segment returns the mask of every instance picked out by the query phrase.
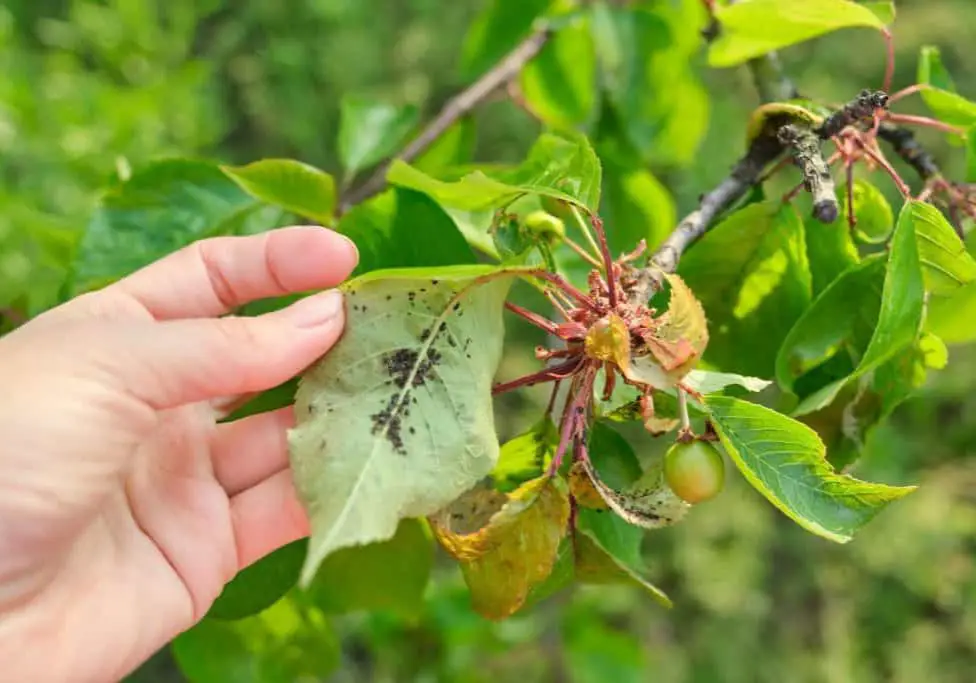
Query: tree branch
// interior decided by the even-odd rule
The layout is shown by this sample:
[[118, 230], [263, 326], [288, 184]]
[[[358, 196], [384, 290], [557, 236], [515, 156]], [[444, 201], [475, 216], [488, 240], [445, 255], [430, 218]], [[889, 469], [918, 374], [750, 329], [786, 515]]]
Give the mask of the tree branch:
[[935, 159], [917, 140], [911, 130], [888, 123], [882, 122], [878, 130], [878, 137], [886, 141], [900, 158], [913, 168], [924, 182], [941, 175], [941, 171]]
[[[544, 26], [526, 38], [497, 64], [474, 83], [450, 100], [431, 122], [394, 158], [410, 162], [421, 154], [452, 125], [480, 104], [499, 88], [504, 86], [516, 76], [527, 63], [537, 55], [552, 35], [552, 29]], [[362, 185], [348, 193], [340, 203], [340, 212], [344, 213], [348, 208], [381, 192], [386, 184], [386, 174], [393, 159], [379, 167]]]
[[811, 194], [814, 217], [822, 223], [831, 223], [837, 218], [839, 211], [834, 181], [828, 164], [821, 151], [820, 144], [822, 139], [817, 131], [791, 124], [787, 124], [778, 129], [777, 136], [780, 142], [791, 149], [794, 162], [801, 170], [804, 180], [804, 187]]

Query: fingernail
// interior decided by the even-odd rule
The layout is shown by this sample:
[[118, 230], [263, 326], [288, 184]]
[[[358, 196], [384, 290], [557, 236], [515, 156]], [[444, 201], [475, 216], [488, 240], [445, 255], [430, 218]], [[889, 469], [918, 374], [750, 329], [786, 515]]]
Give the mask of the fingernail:
[[305, 298], [300, 300], [288, 308], [288, 314], [293, 324], [300, 328], [313, 328], [330, 322], [342, 312], [343, 304], [343, 294], [337, 290], [329, 290]]
[[353, 240], [347, 236], [340, 233], [337, 233], [349, 244], [352, 249], [354, 254], [356, 255], [357, 264], [359, 259], [359, 252], [358, 248]]

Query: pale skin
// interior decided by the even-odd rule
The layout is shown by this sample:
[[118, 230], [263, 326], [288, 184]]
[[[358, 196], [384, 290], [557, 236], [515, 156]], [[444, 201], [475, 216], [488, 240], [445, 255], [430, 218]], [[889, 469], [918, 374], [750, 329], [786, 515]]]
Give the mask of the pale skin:
[[[295, 226], [251, 237], [226, 237], [200, 241], [98, 291], [82, 295], [35, 318], [0, 340], [0, 678], [11, 681], [96, 683], [118, 681], [166, 643], [201, 619], [224, 586], [238, 571], [285, 544], [308, 534], [308, 520], [297, 498], [288, 465], [286, 431], [294, 422], [291, 407], [218, 424], [231, 408], [249, 396], [292, 378], [328, 351], [341, 335], [344, 319], [341, 294], [333, 288], [349, 276], [359, 259], [353, 243], [325, 228]], [[298, 292], [316, 293], [280, 311], [251, 318], [227, 315], [246, 302]]]

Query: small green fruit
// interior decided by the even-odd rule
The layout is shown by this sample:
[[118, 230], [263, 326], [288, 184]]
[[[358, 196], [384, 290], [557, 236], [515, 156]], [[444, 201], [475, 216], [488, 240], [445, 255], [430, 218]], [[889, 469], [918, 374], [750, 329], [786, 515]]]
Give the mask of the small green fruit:
[[689, 503], [694, 504], [706, 501], [717, 495], [723, 487], [725, 475], [725, 464], [722, 456], [717, 449], [707, 442], [696, 440], [689, 443], [675, 443], [666, 453], [664, 461], [664, 475], [667, 483], [677, 496]]
[[529, 231], [538, 234], [548, 241], [552, 241], [556, 239], [562, 239], [565, 235], [565, 229], [563, 221], [549, 213], [542, 210], [538, 210], [530, 213], [526, 216], [524, 224]]

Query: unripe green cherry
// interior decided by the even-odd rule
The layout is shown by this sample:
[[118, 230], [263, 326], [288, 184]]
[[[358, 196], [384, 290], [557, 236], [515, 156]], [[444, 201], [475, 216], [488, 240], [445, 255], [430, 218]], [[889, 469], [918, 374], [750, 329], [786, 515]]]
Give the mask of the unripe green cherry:
[[720, 452], [708, 442], [697, 440], [687, 443], [676, 442], [667, 452], [664, 459], [664, 475], [667, 483], [677, 496], [689, 503], [694, 504], [706, 501], [717, 495], [723, 487], [725, 475], [725, 462]]
[[565, 229], [563, 221], [549, 213], [542, 210], [537, 210], [528, 214], [525, 219], [525, 226], [532, 232], [538, 234], [549, 241], [560, 239], [565, 236]]

